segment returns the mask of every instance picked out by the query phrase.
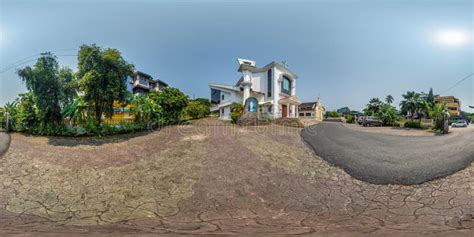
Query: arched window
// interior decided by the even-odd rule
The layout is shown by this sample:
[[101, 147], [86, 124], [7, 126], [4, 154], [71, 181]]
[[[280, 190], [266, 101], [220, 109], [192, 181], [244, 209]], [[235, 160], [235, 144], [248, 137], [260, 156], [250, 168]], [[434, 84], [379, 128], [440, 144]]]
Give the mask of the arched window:
[[245, 105], [245, 110], [249, 112], [257, 112], [258, 107], [258, 103], [257, 99], [253, 97], [250, 97], [246, 100]]
[[284, 93], [290, 95], [291, 95], [291, 81], [288, 77], [284, 76], [283, 75], [283, 79], [281, 83], [281, 89], [282, 93]]

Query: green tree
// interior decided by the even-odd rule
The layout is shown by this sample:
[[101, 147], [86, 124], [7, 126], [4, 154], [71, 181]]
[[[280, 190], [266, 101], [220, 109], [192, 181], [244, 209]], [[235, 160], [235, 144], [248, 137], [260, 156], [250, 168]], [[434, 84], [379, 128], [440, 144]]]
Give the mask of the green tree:
[[70, 121], [71, 124], [74, 125], [80, 124], [85, 122], [87, 118], [87, 112], [89, 108], [87, 104], [84, 100], [83, 97], [77, 96], [74, 100], [65, 106], [62, 111], [62, 116]]
[[160, 91], [156, 92], [149, 93], [149, 97], [157, 104], [163, 109], [163, 118], [165, 123], [173, 123], [179, 121], [180, 117], [188, 103], [188, 97], [178, 89], [174, 88], [167, 87]]
[[391, 125], [395, 124], [394, 123], [397, 119], [397, 111], [395, 107], [388, 103], [381, 105], [380, 109], [376, 115], [376, 117], [380, 119], [383, 123], [386, 126]]
[[38, 109], [38, 117], [43, 125], [50, 124], [57, 125], [62, 121], [60, 102], [63, 96], [62, 89], [62, 84], [59, 78], [59, 67], [55, 56], [48, 52], [42, 54], [33, 67], [28, 66], [17, 71], [18, 75], [26, 85], [27, 89], [33, 93]]
[[63, 108], [67, 105], [73, 102], [77, 95], [78, 87], [77, 81], [72, 69], [66, 67], [62, 67], [59, 71], [58, 77], [62, 86], [62, 94], [60, 101], [63, 107]]
[[4, 110], [4, 114], [7, 113], [8, 113], [8, 121], [7, 121], [6, 115], [4, 119], [5, 119], [4, 124], [5, 122], [5, 127], [8, 128], [9, 131], [14, 130], [15, 130], [16, 125], [15, 123], [17, 115], [18, 107], [18, 102], [19, 104], [18, 98], [11, 102], [7, 102], [3, 108]]
[[439, 130], [443, 130], [444, 124], [444, 123], [446, 116], [447, 109], [446, 104], [442, 103], [437, 103], [439, 104], [435, 104], [431, 109], [429, 113], [430, 118], [432, 118], [435, 124], [435, 128]]
[[34, 132], [38, 124], [37, 109], [35, 103], [34, 95], [30, 91], [29, 93], [21, 94], [16, 113], [15, 120], [15, 130], [23, 132], [23, 131]]
[[185, 110], [186, 114], [187, 115], [193, 119], [203, 118], [209, 115], [210, 113], [210, 104], [209, 100], [205, 99], [197, 99], [195, 100], [191, 100], [188, 104]]
[[378, 98], [373, 98], [371, 99], [370, 100], [368, 105], [367, 103], [365, 110], [364, 108], [364, 113], [366, 113], [366, 115], [370, 115], [377, 114], [382, 106], [383, 104], [383, 102]]
[[115, 100], [121, 102], [125, 100], [127, 91], [125, 82], [128, 76], [133, 76], [134, 66], [126, 62], [119, 51], [115, 49], [102, 49], [94, 44], [92, 45], [81, 45], [78, 55], [78, 70], [77, 75], [79, 79], [79, 87], [84, 93], [84, 101], [92, 106], [96, 124], [100, 125], [102, 120], [103, 115], [110, 117], [113, 113], [113, 104]]
[[415, 115], [416, 114], [418, 114], [421, 121], [421, 116], [420, 116], [428, 107], [428, 105], [424, 99], [422, 98], [420, 93], [417, 93], [413, 91], [408, 91], [407, 93], [402, 95], [403, 99], [400, 103], [401, 110], [405, 113], [403, 114], [411, 117], [412, 122]]
[[392, 104], [394, 100], [394, 99], [392, 95], [387, 95], [385, 99], [385, 102], [388, 104]]
[[152, 99], [147, 95], [139, 95], [134, 97], [132, 101], [131, 113], [135, 118], [136, 122], [143, 124], [156, 123], [163, 124], [163, 108], [159, 105]]
[[435, 104], [433, 90], [431, 87], [428, 94], [426, 97], [426, 102], [430, 105], [428, 106], [433, 107]]

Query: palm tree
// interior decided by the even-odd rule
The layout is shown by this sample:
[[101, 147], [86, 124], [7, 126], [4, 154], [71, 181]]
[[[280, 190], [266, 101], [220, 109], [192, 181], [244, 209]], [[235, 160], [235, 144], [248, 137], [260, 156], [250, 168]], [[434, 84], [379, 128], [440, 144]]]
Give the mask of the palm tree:
[[401, 110], [407, 113], [408, 116], [409, 114], [412, 121], [416, 113], [417, 114], [418, 114], [426, 110], [427, 105], [426, 101], [422, 98], [420, 94], [413, 91], [408, 91], [407, 93], [402, 95], [403, 99], [400, 103]]
[[387, 95], [385, 99], [386, 103], [391, 104], [393, 103], [394, 99], [392, 95]]
[[374, 98], [370, 99], [369, 104], [367, 104], [366, 109], [363, 110], [367, 112], [365, 113], [374, 114], [378, 113], [383, 104], [381, 100], [377, 98]]

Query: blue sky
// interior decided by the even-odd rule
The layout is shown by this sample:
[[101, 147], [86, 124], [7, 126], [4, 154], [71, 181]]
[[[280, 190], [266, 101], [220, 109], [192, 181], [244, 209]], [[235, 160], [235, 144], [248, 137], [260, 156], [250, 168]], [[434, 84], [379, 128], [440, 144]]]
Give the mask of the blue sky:
[[[344, 106], [360, 111], [372, 96], [383, 99], [387, 94], [394, 95], [396, 104], [407, 90], [428, 91], [431, 86], [436, 93], [441, 93], [474, 70], [474, 45], [472, 41], [474, 29], [474, 3], [470, 0], [415, 0], [397, 1], [393, 0], [299, 1], [220, 1], [213, 0], [149, 1], [108, 0], [98, 1], [44, 1], [0, 0], [0, 105], [12, 100], [26, 89], [13, 70], [4, 71], [15, 62], [45, 51], [52, 51], [59, 55], [59, 64], [77, 69], [75, 54], [80, 45], [94, 43], [100, 46], [116, 48], [122, 52], [125, 59], [134, 64], [136, 68], [179, 88], [192, 97], [210, 97], [209, 82], [234, 84], [240, 76], [237, 70], [237, 57], [254, 59], [260, 67], [270, 62], [286, 60], [291, 70], [298, 74], [297, 93], [302, 101], [314, 101], [319, 94], [328, 109], [332, 110]], [[466, 105], [474, 105], [474, 79], [469, 79], [443, 94], [460, 97], [464, 110], [473, 112]], [[456, 32], [464, 37], [463, 43], [457, 44], [438, 40], [444, 32]], [[30, 62], [20, 67], [34, 63]]]

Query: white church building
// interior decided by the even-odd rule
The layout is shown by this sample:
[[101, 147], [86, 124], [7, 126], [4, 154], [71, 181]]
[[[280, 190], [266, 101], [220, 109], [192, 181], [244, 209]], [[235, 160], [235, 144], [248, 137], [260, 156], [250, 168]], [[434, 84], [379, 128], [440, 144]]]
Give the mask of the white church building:
[[263, 67], [258, 68], [255, 61], [244, 59], [238, 59], [239, 65], [238, 71], [242, 73], [242, 75], [235, 85], [213, 84], [209, 84], [211, 91], [211, 102], [212, 104], [211, 111], [219, 111], [219, 119], [230, 120], [230, 107], [233, 102], [243, 103], [245, 105], [244, 110], [251, 112], [259, 112], [266, 116], [271, 118], [290, 117], [298, 117], [298, 107], [301, 103], [296, 94], [296, 83], [297, 75], [289, 70], [287, 66], [274, 62], [272, 62]]

